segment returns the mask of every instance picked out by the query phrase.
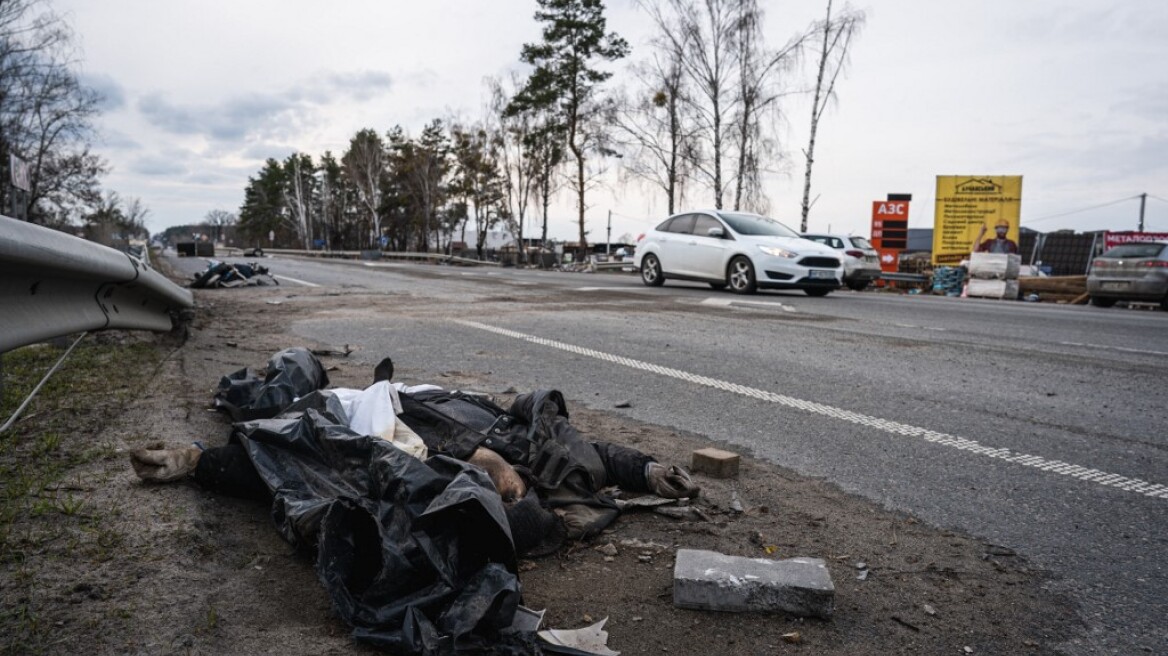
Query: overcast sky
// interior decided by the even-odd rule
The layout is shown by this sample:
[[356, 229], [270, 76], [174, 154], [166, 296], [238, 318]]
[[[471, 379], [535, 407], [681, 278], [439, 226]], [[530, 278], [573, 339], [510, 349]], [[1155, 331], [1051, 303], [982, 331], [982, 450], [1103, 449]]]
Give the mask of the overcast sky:
[[[814, 172], [811, 229], [869, 234], [871, 203], [891, 193], [911, 193], [910, 227], [932, 227], [936, 175], [1023, 175], [1022, 225], [1039, 230], [1136, 229], [1140, 193], [1147, 192], [1146, 229], [1168, 231], [1168, 3], [1163, 0], [986, 0], [970, 3], [935, 0], [886, 0], [854, 5], [868, 13], [868, 24], [853, 48], [850, 69], [837, 85], [838, 101], [821, 122]], [[150, 209], [149, 230], [199, 221], [213, 208], [238, 212], [247, 180], [269, 156], [282, 160], [294, 151], [342, 154], [355, 131], [368, 127], [383, 133], [398, 123], [414, 135], [433, 117], [481, 117], [484, 77], [525, 70], [517, 58], [523, 43], [538, 40], [534, 0], [316, 0], [51, 0], [80, 37], [84, 80], [107, 97], [98, 150], [113, 166], [105, 187], [143, 200]], [[779, 131], [788, 158], [773, 162], [765, 188], [773, 216], [798, 228], [809, 101], [796, 97], [786, 104], [787, 119]], [[664, 218], [664, 198], [646, 187], [616, 185], [589, 198], [589, 241], [603, 241], [608, 210], [614, 211], [612, 236], [635, 235]], [[608, 0], [609, 28], [624, 36], [634, 48], [610, 83], [626, 83], [626, 64], [644, 57], [653, 26], [631, 0]], [[821, 0], [763, 1], [769, 43], [782, 43], [822, 14]], [[575, 211], [565, 193], [549, 228], [554, 237], [575, 237]], [[694, 190], [686, 207], [712, 206], [712, 195]]]

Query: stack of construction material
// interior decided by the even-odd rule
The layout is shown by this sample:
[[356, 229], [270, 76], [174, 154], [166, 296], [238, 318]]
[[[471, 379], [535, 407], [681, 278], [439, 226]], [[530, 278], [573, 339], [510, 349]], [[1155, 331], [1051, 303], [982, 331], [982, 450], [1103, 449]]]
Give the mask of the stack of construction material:
[[933, 272], [933, 294], [944, 294], [950, 296], [960, 296], [966, 277], [966, 269], [963, 267], [951, 267], [944, 266], [936, 268]]
[[1088, 296], [1086, 290], [1086, 275], [1072, 276], [1034, 277], [1022, 276], [1018, 278], [1020, 292], [1024, 298], [1028, 298], [1032, 295], [1037, 295], [1039, 301], [1078, 304], [1087, 303]]
[[966, 292], [969, 297], [977, 297], [1016, 300], [1019, 294], [1018, 276], [1022, 258], [1016, 254], [994, 253], [972, 253], [969, 263], [970, 277]]

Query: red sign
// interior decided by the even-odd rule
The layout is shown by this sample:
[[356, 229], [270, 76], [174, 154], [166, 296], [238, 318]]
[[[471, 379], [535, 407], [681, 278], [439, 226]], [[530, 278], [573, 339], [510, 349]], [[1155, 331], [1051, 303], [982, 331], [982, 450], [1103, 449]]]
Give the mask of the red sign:
[[1107, 250], [1121, 244], [1135, 242], [1147, 242], [1151, 241], [1160, 242], [1168, 242], [1168, 233], [1159, 232], [1155, 233], [1151, 232], [1137, 232], [1133, 231], [1117, 232], [1111, 232], [1109, 231], [1104, 233], [1104, 248]]
[[895, 273], [898, 269], [899, 253], [907, 248], [909, 201], [874, 201], [872, 212], [871, 244], [878, 251], [882, 271]]

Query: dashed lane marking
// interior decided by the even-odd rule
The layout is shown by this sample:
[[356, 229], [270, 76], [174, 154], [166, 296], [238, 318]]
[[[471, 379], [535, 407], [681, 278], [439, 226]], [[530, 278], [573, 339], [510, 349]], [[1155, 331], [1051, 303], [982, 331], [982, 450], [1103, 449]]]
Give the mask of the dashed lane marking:
[[773, 309], [778, 309], [783, 311], [792, 313], [797, 312], [796, 308], [779, 302], [756, 301], [734, 298], [715, 298], [711, 297], [703, 300], [700, 304], [724, 307], [731, 307], [737, 305], [748, 305]]
[[983, 456], [1155, 498], [1168, 499], [1168, 486], [1030, 454], [1017, 453], [1005, 448], [996, 448], [982, 445], [978, 441], [850, 411], [721, 380], [608, 353], [467, 320], [454, 320], [458, 324], [512, 338], [672, 378], [745, 396], [907, 437], [917, 437], [929, 442]]
[[281, 280], [285, 280], [309, 287], [320, 287], [320, 284], [313, 283], [306, 281], [293, 278], [282, 275], [274, 275], [273, 277]]
[[1168, 356], [1168, 352], [1150, 350], [1146, 350], [1112, 346], [1072, 342], [1059, 342], [1060, 345], [1071, 346], [1095, 349], [1109, 350], [1123, 352], [1149, 355]]

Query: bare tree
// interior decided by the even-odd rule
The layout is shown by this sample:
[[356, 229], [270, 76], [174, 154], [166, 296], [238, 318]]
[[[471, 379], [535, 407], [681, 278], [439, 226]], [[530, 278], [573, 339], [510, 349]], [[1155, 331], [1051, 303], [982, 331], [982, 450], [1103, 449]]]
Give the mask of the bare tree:
[[379, 247], [381, 235], [381, 216], [379, 212], [382, 200], [382, 185], [386, 170], [386, 156], [385, 147], [380, 137], [373, 129], [363, 129], [351, 139], [349, 149], [342, 158], [343, 169], [356, 190], [359, 199], [369, 216], [370, 242], [362, 241]]
[[713, 191], [715, 208], [721, 209], [728, 181], [724, 173], [724, 162], [730, 142], [728, 132], [731, 125], [729, 118], [733, 113], [737, 102], [734, 90], [738, 54], [737, 37], [740, 0], [639, 0], [657, 25], [659, 35], [670, 43], [672, 50], [680, 54], [679, 62], [695, 91], [689, 97], [694, 116], [700, 129], [700, 143], [709, 150], [694, 161], [695, 168]]
[[204, 223], [210, 227], [215, 233], [215, 242], [222, 240], [224, 227], [236, 224], [236, 214], [222, 209], [213, 209], [208, 211], [204, 218]]
[[778, 157], [777, 143], [763, 129], [764, 118], [777, 118], [779, 111], [778, 102], [783, 95], [782, 76], [789, 71], [797, 60], [807, 35], [797, 35], [776, 52], [767, 48], [763, 34], [763, 14], [756, 0], [740, 0], [737, 8], [738, 20], [736, 33], [738, 74], [737, 78], [736, 111], [732, 119], [737, 160], [733, 178], [735, 182], [734, 209], [745, 209], [765, 213], [768, 202], [762, 190], [761, 174], [764, 169], [760, 162]]
[[652, 44], [653, 52], [649, 60], [634, 66], [633, 73], [637, 81], [633, 98], [622, 97], [614, 105], [611, 119], [614, 140], [624, 152], [622, 163], [623, 171], [661, 189], [665, 193], [669, 215], [674, 214], [683, 194], [696, 154], [696, 132], [692, 117], [688, 115], [687, 80], [681, 61], [688, 41], [683, 33], [678, 39], [657, 38]]
[[[531, 156], [525, 145], [533, 134], [536, 112], [528, 111], [508, 112], [511, 96], [504, 88], [501, 79], [489, 78], [487, 82], [489, 95], [488, 115], [498, 139], [498, 151], [499, 167], [503, 182], [507, 209], [506, 220], [517, 242], [520, 261], [527, 264], [527, 251], [524, 240], [526, 214], [536, 188], [538, 160]], [[521, 83], [512, 76], [510, 85], [512, 89], [518, 88]]]
[[314, 197], [315, 178], [313, 176], [315, 169], [310, 156], [306, 154], [294, 153], [285, 162], [284, 167], [288, 182], [284, 189], [285, 205], [289, 211], [288, 222], [305, 250], [311, 250], [313, 237], [312, 226], [315, 202]]
[[819, 122], [830, 101], [834, 98], [834, 89], [837, 78], [848, 62], [849, 49], [853, 40], [863, 28], [866, 18], [864, 11], [851, 9], [847, 4], [841, 14], [832, 18], [832, 0], [828, 0], [825, 19], [813, 26], [819, 48], [819, 58], [814, 93], [808, 146], [804, 151], [806, 165], [802, 210], [801, 231], [808, 230], [808, 217], [811, 204], [810, 196], [812, 168], [814, 161], [814, 151]]
[[[10, 154], [19, 157], [30, 166], [30, 187], [27, 200], [31, 220], [42, 222], [66, 222], [84, 207], [98, 207], [102, 202], [96, 178], [105, 172], [104, 162], [87, 150], [93, 134], [92, 120], [98, 109], [98, 95], [82, 86], [71, 69], [75, 62], [70, 29], [42, 0], [0, 0], [0, 175], [7, 179]], [[7, 201], [8, 186], [0, 184], [0, 207]]]

